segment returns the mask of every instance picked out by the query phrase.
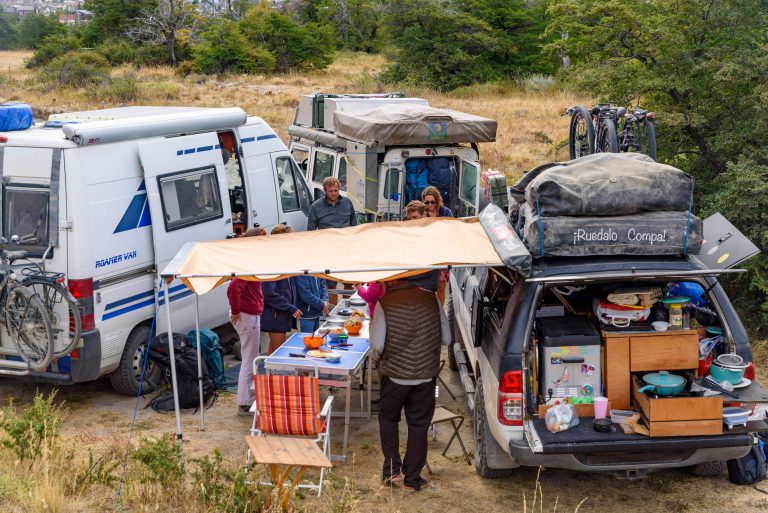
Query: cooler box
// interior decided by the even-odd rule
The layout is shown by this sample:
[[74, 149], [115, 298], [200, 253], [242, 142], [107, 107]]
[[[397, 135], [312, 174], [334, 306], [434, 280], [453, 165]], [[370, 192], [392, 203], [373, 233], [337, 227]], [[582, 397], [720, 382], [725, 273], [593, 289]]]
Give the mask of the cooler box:
[[599, 333], [586, 318], [574, 316], [538, 318], [537, 335], [541, 350], [542, 392], [546, 400], [553, 398], [596, 396], [601, 396], [601, 341]]

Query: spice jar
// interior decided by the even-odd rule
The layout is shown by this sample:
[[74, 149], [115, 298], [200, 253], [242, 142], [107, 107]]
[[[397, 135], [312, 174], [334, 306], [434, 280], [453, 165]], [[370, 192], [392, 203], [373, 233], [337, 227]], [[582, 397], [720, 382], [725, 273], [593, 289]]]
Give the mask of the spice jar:
[[683, 317], [682, 306], [679, 304], [671, 304], [669, 311], [669, 322], [671, 330], [683, 330]]

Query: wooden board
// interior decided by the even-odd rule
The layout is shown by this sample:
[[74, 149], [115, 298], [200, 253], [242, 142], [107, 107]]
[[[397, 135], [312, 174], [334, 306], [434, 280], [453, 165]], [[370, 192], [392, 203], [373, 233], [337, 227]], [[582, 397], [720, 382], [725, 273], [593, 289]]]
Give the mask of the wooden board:
[[603, 364], [603, 379], [606, 396], [614, 409], [628, 409], [630, 404], [630, 339], [625, 335], [604, 333], [605, 342]]
[[322, 467], [331, 467], [331, 463], [325, 455], [314, 439], [274, 436], [245, 436], [246, 442], [256, 463], [263, 464], [273, 464], [299, 466]]
[[718, 420], [714, 419], [710, 420], [686, 421], [649, 421], [643, 414], [643, 422], [648, 426], [651, 437], [680, 436], [722, 435], [723, 431], [722, 420]]
[[638, 376], [632, 376], [632, 395], [641, 411], [650, 421], [655, 422], [714, 420], [722, 425], [722, 413], [723, 403], [722, 396], [698, 397], [669, 397], [649, 398], [646, 394], [638, 392], [639, 386]]
[[698, 335], [695, 330], [687, 330], [659, 333], [639, 336], [634, 334], [630, 336], [630, 370], [634, 372], [639, 371], [645, 371], [685, 369], [693, 369], [698, 367]]
[[[576, 413], [579, 417], [594, 417], [594, 404], [576, 404], [574, 405]], [[538, 406], [538, 410], [539, 418], [544, 418], [547, 410], [554, 405], [548, 405], [542, 404]], [[612, 407], [610, 399], [607, 406], [607, 416], [610, 416], [610, 411]]]

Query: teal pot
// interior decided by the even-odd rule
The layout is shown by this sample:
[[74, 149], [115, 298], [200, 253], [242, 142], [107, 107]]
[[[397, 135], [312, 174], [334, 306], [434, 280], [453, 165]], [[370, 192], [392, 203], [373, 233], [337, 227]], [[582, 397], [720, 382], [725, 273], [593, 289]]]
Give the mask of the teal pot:
[[684, 391], [687, 382], [685, 378], [679, 375], [671, 374], [667, 371], [659, 371], [661, 372], [645, 374], [642, 378], [646, 384], [637, 391], [641, 393], [650, 391], [660, 396], [673, 396]]

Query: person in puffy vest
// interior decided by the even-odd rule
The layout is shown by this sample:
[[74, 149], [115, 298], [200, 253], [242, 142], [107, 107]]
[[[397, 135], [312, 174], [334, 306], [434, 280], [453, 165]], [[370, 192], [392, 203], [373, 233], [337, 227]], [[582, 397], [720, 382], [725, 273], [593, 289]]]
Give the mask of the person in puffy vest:
[[[394, 280], [387, 285], [386, 292], [376, 305], [369, 330], [371, 348], [378, 359], [381, 378], [381, 395], [379, 417], [381, 446], [384, 459], [382, 475], [382, 481], [389, 483], [404, 476], [403, 490], [408, 491], [419, 491], [426, 482], [420, 474], [426, 462], [428, 431], [435, 408], [435, 383], [439, 373], [441, 346], [450, 344], [450, 328], [444, 313], [434, 294], [406, 280]], [[408, 430], [408, 441], [404, 459], [400, 458], [398, 426], [404, 408]]]

